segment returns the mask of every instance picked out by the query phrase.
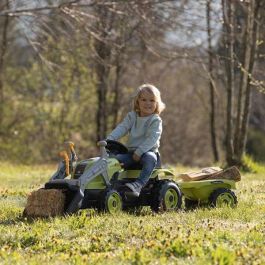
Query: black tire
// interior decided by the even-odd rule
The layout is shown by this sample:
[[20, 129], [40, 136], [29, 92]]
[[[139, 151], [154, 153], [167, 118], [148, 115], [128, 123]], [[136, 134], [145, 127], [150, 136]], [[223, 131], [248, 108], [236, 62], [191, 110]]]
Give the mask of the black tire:
[[184, 199], [185, 209], [188, 210], [193, 210], [197, 208], [199, 204], [199, 202], [197, 201], [191, 200], [187, 198]]
[[105, 212], [112, 214], [115, 214], [122, 211], [123, 205], [122, 197], [121, 196], [118, 191], [117, 191], [113, 189], [110, 190], [106, 190], [108, 191], [104, 192], [101, 200], [99, 210]]
[[229, 189], [225, 188], [219, 188], [212, 192], [212, 193], [209, 198], [209, 203], [211, 207], [221, 207], [224, 205], [232, 207], [232, 208], [236, 206], [237, 204], [237, 198], [234, 192]]
[[177, 210], [181, 208], [182, 199], [182, 195], [180, 190], [178, 186], [174, 181], [168, 180], [161, 180], [155, 188], [154, 187], [153, 194], [154, 194], [153, 199], [151, 206], [151, 209], [155, 212], [161, 212], [172, 211]]

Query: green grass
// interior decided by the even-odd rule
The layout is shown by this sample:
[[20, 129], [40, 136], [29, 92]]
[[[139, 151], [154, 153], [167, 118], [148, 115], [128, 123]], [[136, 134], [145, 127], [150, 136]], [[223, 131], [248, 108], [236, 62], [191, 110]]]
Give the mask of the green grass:
[[[27, 196], [31, 191], [39, 188], [55, 170], [57, 166], [14, 166], [8, 163], [1, 163], [0, 182], [0, 264], [186, 264], [265, 264], [265, 169], [261, 167], [259, 173], [243, 174], [242, 181], [238, 183], [236, 193], [238, 197], [238, 207], [234, 209], [224, 207], [217, 209], [200, 208], [194, 211], [183, 211], [160, 214], [153, 214], [147, 207], [138, 215], [122, 213], [113, 216], [106, 214], [99, 214], [92, 210], [82, 210], [79, 214], [65, 218], [61, 217], [34, 221], [23, 218], [22, 214], [26, 201]], [[194, 170], [181, 167], [176, 167], [176, 172], [181, 172]]]

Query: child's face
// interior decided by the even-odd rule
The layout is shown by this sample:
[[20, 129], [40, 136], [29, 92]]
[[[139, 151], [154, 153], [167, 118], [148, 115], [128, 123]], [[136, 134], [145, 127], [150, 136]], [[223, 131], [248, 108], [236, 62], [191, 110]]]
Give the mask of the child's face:
[[155, 97], [153, 94], [146, 91], [142, 91], [138, 99], [138, 102], [140, 111], [140, 115], [141, 117], [148, 116], [154, 113], [156, 108], [157, 104]]

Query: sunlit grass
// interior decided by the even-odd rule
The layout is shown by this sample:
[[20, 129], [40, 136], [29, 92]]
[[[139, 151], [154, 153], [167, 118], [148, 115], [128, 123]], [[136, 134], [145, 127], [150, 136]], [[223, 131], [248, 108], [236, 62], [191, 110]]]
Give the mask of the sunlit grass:
[[[84, 210], [73, 216], [41, 219], [33, 221], [22, 217], [22, 212], [26, 202], [27, 195], [33, 190], [38, 188], [46, 182], [55, 170], [57, 166], [15, 166], [9, 163], [2, 163], [0, 175], [0, 263], [5, 264], [141, 264], [265, 264], [264, 244], [265, 240], [265, 175], [261, 172], [243, 174], [242, 179], [237, 185], [238, 206], [234, 209], [225, 207], [216, 209], [200, 208], [193, 211], [187, 211], [171, 212], [163, 214], [153, 214], [147, 207], [138, 215], [123, 213], [112, 216], [108, 214], [100, 214], [93, 210]], [[178, 166], [173, 168], [179, 173], [195, 170]]]

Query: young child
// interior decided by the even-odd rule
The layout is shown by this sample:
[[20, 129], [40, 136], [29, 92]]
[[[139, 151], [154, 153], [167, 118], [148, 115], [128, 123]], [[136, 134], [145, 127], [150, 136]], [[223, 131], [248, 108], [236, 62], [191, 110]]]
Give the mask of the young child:
[[133, 111], [129, 112], [124, 119], [106, 138], [110, 140], [117, 140], [129, 133], [127, 144], [129, 151], [127, 154], [118, 154], [117, 157], [120, 163], [123, 163], [125, 168], [132, 167], [135, 163], [139, 163], [143, 166], [140, 175], [137, 180], [131, 183], [126, 183], [125, 185], [132, 190], [133, 194], [138, 197], [142, 189], [148, 181], [157, 163], [159, 156], [158, 150], [162, 131], [162, 121], [159, 115], [164, 109], [166, 105], [161, 101], [160, 91], [154, 86], [150, 84], [142, 84], [137, 90], [133, 104]]

